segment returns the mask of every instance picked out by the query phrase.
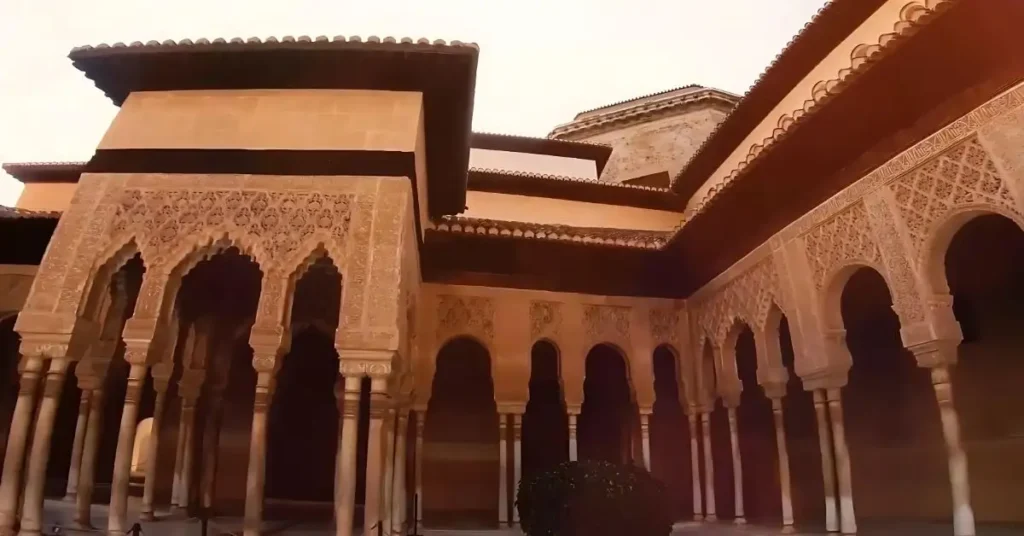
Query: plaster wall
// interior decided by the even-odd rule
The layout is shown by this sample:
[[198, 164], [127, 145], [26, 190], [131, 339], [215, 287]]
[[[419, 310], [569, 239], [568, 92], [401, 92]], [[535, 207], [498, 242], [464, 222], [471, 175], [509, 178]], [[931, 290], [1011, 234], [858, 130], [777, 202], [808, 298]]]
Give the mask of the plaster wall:
[[415, 92], [399, 92], [356, 90], [191, 90], [136, 92], [129, 95], [99, 145], [98, 149], [185, 148], [214, 149], [380, 150], [415, 152], [422, 118], [422, 94]]
[[664, 171], [673, 176], [685, 165], [718, 123], [724, 119], [726, 111], [708, 106], [694, 109], [681, 114], [661, 118], [646, 122], [633, 124], [614, 130], [578, 139], [586, 141], [611, 145], [614, 151], [599, 179], [603, 181], [618, 182]]
[[469, 168], [486, 169], [562, 176], [575, 178], [597, 180], [596, 163], [592, 160], [546, 155], [482, 149], [471, 149]]
[[908, 4], [908, 0], [889, 0], [840, 43], [786, 95], [744, 139], [691, 197], [688, 208], [692, 207], [706, 196], [708, 191], [720, 183], [746, 159], [752, 146], [763, 143], [766, 138], [771, 137], [781, 117], [803, 109], [805, 101], [812, 100], [812, 88], [820, 81], [835, 79], [841, 70], [850, 68], [852, 62], [851, 55], [854, 49], [861, 44], [876, 45], [882, 35], [892, 33], [895, 25], [900, 21], [900, 11]]
[[26, 183], [16, 203], [16, 208], [38, 211], [64, 211], [69, 205], [77, 187], [77, 183]]
[[0, 317], [10, 313], [15, 313], [23, 308], [36, 273], [39, 267], [35, 266], [14, 265], [0, 265]]
[[467, 210], [460, 215], [465, 217], [581, 227], [662, 231], [671, 231], [679, 225], [682, 215], [675, 212], [624, 206], [606, 205], [597, 203], [487, 192], [467, 191]]

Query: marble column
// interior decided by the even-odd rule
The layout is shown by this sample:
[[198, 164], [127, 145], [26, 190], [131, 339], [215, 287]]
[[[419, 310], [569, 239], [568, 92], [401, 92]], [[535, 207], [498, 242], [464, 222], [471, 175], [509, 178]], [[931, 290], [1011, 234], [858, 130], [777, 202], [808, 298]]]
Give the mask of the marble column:
[[218, 390], [210, 393], [208, 412], [202, 439], [202, 454], [199, 502], [202, 508], [208, 509], [213, 506], [219, 449], [219, 441], [223, 408], [222, 392]]
[[940, 412], [944, 438], [946, 445], [952, 496], [954, 536], [975, 536], [975, 520], [970, 498], [967, 458], [962, 446], [958, 416], [953, 399], [950, 370], [946, 365], [931, 369], [931, 377]]
[[406, 464], [407, 444], [408, 410], [400, 410], [396, 427], [396, 447], [392, 507], [391, 513], [392, 517], [391, 526], [393, 536], [400, 536], [405, 534], [406, 522], [406, 499], [407, 495], [406, 484], [407, 462]]
[[734, 522], [737, 524], [745, 524], [745, 517], [743, 497], [742, 462], [738, 434], [736, 411], [735, 407], [728, 407], [727, 411], [730, 434], [730, 442], [732, 458], [734, 482]]
[[569, 461], [578, 461], [577, 425], [578, 413], [569, 413], [568, 417], [569, 437]]
[[148, 371], [148, 366], [144, 364], [132, 364], [130, 368], [116, 451], [111, 488], [111, 495], [107, 530], [110, 535], [123, 535], [128, 528], [127, 521], [127, 502], [132, 453], [136, 436], [138, 407], [144, 382]]
[[640, 414], [641, 426], [642, 454], [643, 467], [648, 471], [651, 471], [651, 458], [650, 435], [650, 426], [649, 422], [650, 418], [650, 414]]
[[691, 456], [691, 476], [693, 503], [693, 516], [696, 521], [702, 521], [703, 517], [702, 512], [703, 508], [702, 504], [700, 474], [699, 431], [697, 425], [697, 415], [692, 411], [687, 415], [689, 428]]
[[705, 477], [705, 520], [710, 521], [717, 521], [714, 487], [714, 470], [711, 446], [710, 427], [710, 412], [705, 412], [701, 414], [701, 419], [704, 453]]
[[516, 502], [522, 475], [522, 413], [513, 413], [513, 426], [512, 430], [513, 436], [513, 475], [514, 477], [512, 491], [512, 523], [517, 526], [520, 520]]
[[509, 522], [508, 511], [507, 484], [507, 414], [500, 413], [498, 422], [499, 434], [499, 507], [499, 527], [505, 526]]
[[90, 410], [91, 392], [84, 389], [81, 392], [80, 403], [72, 449], [70, 465], [67, 480], [66, 490], [64, 499], [69, 502], [75, 502], [77, 493], [80, 474], [82, 456], [85, 439], [87, 432], [88, 418]]
[[829, 412], [832, 428], [832, 434], [839, 494], [840, 518], [840, 529], [842, 534], [855, 535], [857, 530], [852, 492], [852, 482], [850, 462], [845, 433], [840, 388], [831, 388], [826, 391]]
[[817, 421], [817, 427], [822, 464], [822, 471], [824, 487], [826, 532], [839, 532], [839, 527], [836, 484], [835, 477], [836, 473], [834, 459], [830, 425], [828, 421], [828, 413], [827, 402], [824, 390], [813, 390], [813, 398]]
[[35, 409], [36, 394], [39, 389], [39, 380], [42, 376], [43, 359], [35, 357], [23, 359], [23, 367], [19, 384], [19, 391], [9, 430], [9, 436], [4, 458], [3, 473], [0, 479], [0, 535], [13, 534], [13, 528], [17, 521], [20, 494], [22, 486], [22, 472], [29, 435]]
[[383, 521], [382, 505], [383, 447], [383, 425], [389, 403], [387, 392], [386, 377], [380, 376], [371, 377], [370, 413], [366, 469], [366, 479], [364, 517], [364, 536], [375, 536], [377, 532], [377, 525]]
[[423, 466], [423, 460], [425, 455], [424, 444], [424, 434], [426, 414], [425, 409], [416, 411], [416, 435], [414, 459], [415, 465], [414, 476], [415, 480], [416, 506], [416, 525], [415, 529], [417, 533], [422, 528], [422, 524], [424, 507], [424, 499], [422, 482]]
[[153, 510], [153, 505], [158, 465], [157, 459], [159, 450], [160, 432], [162, 427], [165, 401], [168, 383], [166, 378], [160, 379], [154, 378], [154, 388], [156, 393], [150, 437], [147, 446], [147, 455], [145, 469], [144, 489], [140, 514], [140, 519], [150, 521], [154, 519]]
[[793, 532], [794, 519], [793, 515], [791, 485], [788, 451], [785, 433], [782, 398], [771, 398], [774, 420], [777, 448], [780, 483], [781, 505], [783, 532], [788, 533]]
[[103, 392], [101, 388], [90, 389], [92, 398], [83, 450], [76, 501], [76, 508], [71, 527], [81, 530], [92, 530], [91, 519], [91, 508], [95, 479], [96, 463], [100, 441], [103, 435], [103, 417], [104, 413], [103, 400]]
[[393, 480], [394, 474], [395, 437], [396, 439], [395, 427], [397, 423], [397, 408], [393, 408], [388, 411], [384, 426], [384, 462], [381, 507], [382, 534], [387, 535], [391, 534]]
[[56, 358], [51, 360], [44, 383], [43, 396], [36, 422], [27, 471], [27, 480], [25, 488], [19, 535], [29, 535], [40, 534], [42, 526], [43, 504], [47, 465], [49, 458], [55, 418], [59, 405], [68, 367], [70, 363], [67, 358]]
[[172, 481], [171, 504], [175, 510], [181, 506], [180, 495], [181, 482], [184, 465], [184, 455], [186, 442], [187, 428], [187, 418], [186, 401], [183, 397], [180, 401], [180, 405], [174, 467]]
[[177, 509], [182, 510], [187, 509], [191, 503], [191, 498], [195, 449], [194, 431], [196, 418], [196, 398], [190, 398], [183, 401], [182, 419], [183, 425], [183, 446], [181, 462], [181, 471]]
[[356, 464], [359, 415], [361, 391], [361, 377], [353, 375], [344, 377], [344, 385], [341, 430], [341, 438], [338, 457], [340, 465], [339, 474], [338, 497], [336, 501], [336, 536], [352, 536], [354, 516], [357, 468]]
[[[265, 371], [258, 371], [255, 393], [247, 476], [246, 494], [244, 511], [243, 530], [244, 536], [257, 536], [261, 534], [264, 495], [267, 428], [267, 415], [273, 394], [273, 372]], [[189, 453], [192, 449], [186, 446], [185, 465], [188, 469], [191, 457]], [[186, 493], [187, 477], [182, 480], [182, 491]], [[254, 363], [267, 358], [254, 357]], [[189, 434], [191, 435], [191, 424]]]

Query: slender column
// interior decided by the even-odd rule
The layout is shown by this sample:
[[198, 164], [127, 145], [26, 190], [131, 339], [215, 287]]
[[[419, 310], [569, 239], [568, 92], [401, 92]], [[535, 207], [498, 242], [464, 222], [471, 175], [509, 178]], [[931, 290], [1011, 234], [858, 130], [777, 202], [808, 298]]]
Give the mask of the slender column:
[[358, 428], [358, 423], [361, 389], [361, 377], [353, 375], [344, 377], [343, 407], [339, 451], [340, 468], [339, 472], [338, 497], [336, 501], [336, 536], [352, 536], [355, 504], [356, 478], [357, 469], [356, 464]]
[[209, 413], [206, 420], [202, 444], [202, 473], [200, 483], [200, 503], [202, 508], [207, 509], [212, 507], [215, 493], [214, 486], [215, 486], [218, 457], [219, 438], [221, 426], [221, 418], [223, 410], [222, 391], [211, 392], [210, 398]]
[[705, 520], [710, 521], [717, 521], [714, 487], [714, 470], [711, 446], [710, 429], [710, 412], [701, 413], [704, 453], [705, 475]]
[[6, 535], [12, 533], [16, 522], [23, 465], [28, 437], [34, 412], [35, 400], [44, 359], [33, 357], [23, 359], [24, 369], [21, 374], [18, 397], [13, 414], [5, 454], [2, 477], [0, 477], [0, 534]]
[[642, 448], [643, 466], [647, 471], [651, 471], [651, 459], [650, 436], [649, 414], [640, 414], [641, 424]]
[[178, 509], [187, 509], [191, 503], [191, 496], [195, 449], [194, 431], [196, 418], [196, 398], [186, 399], [183, 409], [183, 440], [182, 465], [179, 492]]
[[967, 457], [962, 447], [958, 416], [953, 399], [950, 370], [947, 366], [939, 366], [931, 370], [932, 381], [939, 408], [947, 451], [953, 504], [954, 536], [975, 536], [975, 520], [970, 498]]
[[794, 521], [792, 504], [791, 485], [788, 450], [785, 434], [782, 398], [771, 398], [773, 413], [779, 465], [780, 486], [783, 533], [793, 532]]
[[90, 391], [83, 389], [81, 393], [80, 403], [72, 449], [71, 459], [67, 481], [66, 493], [64, 499], [69, 502], [75, 502], [78, 488], [84, 442], [87, 431], [88, 419], [90, 408], [91, 395]]
[[425, 454], [424, 445], [424, 434], [426, 414], [425, 410], [416, 412], [416, 423], [415, 462], [415, 486], [417, 499], [416, 504], [417, 511], [415, 512], [417, 525], [415, 528], [417, 533], [422, 526], [424, 506], [424, 499], [422, 483], [422, 479], [423, 459]]
[[150, 521], [154, 519], [153, 512], [153, 503], [156, 481], [156, 474], [158, 466], [157, 457], [159, 450], [160, 432], [162, 424], [167, 386], [167, 378], [154, 380], [154, 388], [156, 393], [151, 432], [147, 446], [147, 454], [144, 487], [140, 519]]
[[384, 477], [382, 485], [382, 505], [381, 512], [382, 534], [387, 535], [391, 534], [393, 480], [394, 474], [395, 434], [395, 427], [397, 423], [397, 417], [395, 409], [389, 410], [385, 419], [384, 430]]
[[512, 524], [519, 524], [519, 513], [515, 502], [518, 496], [518, 490], [520, 485], [522, 472], [522, 413], [513, 413], [513, 471], [514, 479], [513, 483], [512, 510]]
[[386, 376], [371, 377], [370, 414], [366, 471], [366, 481], [364, 515], [364, 536], [374, 536], [377, 532], [377, 524], [382, 522], [382, 503], [383, 443], [383, 423], [388, 407], [388, 398], [386, 390]]
[[499, 413], [499, 488], [499, 526], [504, 526], [509, 520], [508, 514], [507, 485], [507, 414]]
[[392, 505], [392, 519], [391, 526], [393, 535], [400, 536], [405, 534], [406, 516], [406, 499], [407, 495], [406, 480], [407, 466], [406, 462], [408, 414], [408, 410], [401, 410], [398, 415], [396, 430], [396, 448], [394, 478], [394, 489]]
[[734, 495], [735, 515], [734, 522], [737, 524], [745, 524], [745, 516], [743, 498], [742, 463], [739, 442], [735, 407], [728, 407], [727, 411], [730, 434], [730, 440], [733, 466], [734, 480]]
[[184, 463], [184, 457], [186, 434], [186, 401], [183, 397], [180, 401], [180, 409], [179, 414], [174, 467], [172, 482], [171, 502], [172, 508], [177, 508], [181, 505], [180, 498], [180, 493], [181, 481]]
[[578, 413], [569, 413], [568, 417], [569, 425], [569, 461], [578, 461], [577, 423]]
[[132, 452], [134, 444], [137, 422], [138, 406], [144, 381], [148, 371], [148, 366], [144, 364], [132, 364], [130, 368], [116, 451], [111, 488], [111, 495], [108, 520], [108, 533], [114, 535], [124, 534], [127, 529], [127, 502]]
[[42, 516], [46, 470], [49, 459], [54, 423], [69, 363], [66, 358], [56, 358], [51, 360], [45, 379], [43, 397], [37, 418], [29, 461], [27, 479], [19, 533], [25, 535], [41, 534]]
[[92, 496], [94, 488], [96, 460], [103, 431], [103, 391], [99, 388], [90, 390], [92, 399], [83, 451], [76, 502], [76, 509], [71, 527], [81, 530], [93, 530], [91, 523], [91, 512]]
[[699, 431], [697, 425], [697, 415], [692, 411], [687, 415], [689, 428], [691, 455], [691, 475], [693, 502], [693, 516], [696, 521], [703, 521], [702, 509], [703, 510], [701, 493], [700, 472]]
[[857, 531], [852, 493], [852, 481], [849, 456], [845, 434], [840, 390], [836, 388], [831, 388], [826, 391], [832, 428], [832, 433], [839, 493], [840, 517], [840, 528], [842, 534], [856, 534]]
[[[251, 434], [243, 526], [243, 536], [257, 536], [261, 534], [264, 493], [267, 422], [267, 413], [273, 396], [273, 372], [258, 371]], [[187, 468], [191, 457], [187, 452], [193, 449], [187, 447], [185, 459]], [[187, 477], [181, 485], [184, 492], [186, 488]], [[266, 358], [254, 357], [254, 363]], [[189, 424], [190, 434], [192, 426]]]
[[822, 463], [822, 470], [824, 486], [826, 531], [831, 532], [839, 532], [839, 527], [836, 484], [835, 479], [836, 472], [834, 460], [830, 426], [828, 420], [827, 402], [824, 390], [813, 390], [814, 403], [817, 420], [817, 426]]

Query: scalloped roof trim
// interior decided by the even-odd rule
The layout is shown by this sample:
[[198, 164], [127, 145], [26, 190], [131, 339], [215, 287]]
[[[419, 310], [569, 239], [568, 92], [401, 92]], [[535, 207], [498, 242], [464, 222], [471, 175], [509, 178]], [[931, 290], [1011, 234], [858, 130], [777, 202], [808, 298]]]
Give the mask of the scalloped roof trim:
[[464, 47], [479, 50], [479, 46], [475, 43], [455, 40], [448, 42], [440, 39], [432, 40], [425, 38], [414, 39], [409, 37], [398, 38], [389, 36], [383, 38], [372, 35], [363, 40], [360, 36], [352, 36], [336, 35], [330, 38], [324, 35], [313, 37], [303, 35], [296, 37], [287, 35], [280, 38], [273, 36], [262, 39], [258, 37], [252, 37], [245, 39], [240, 37], [207, 39], [199, 38], [194, 41], [188, 38], [181, 39], [177, 41], [170, 39], [162, 41], [151, 40], [144, 43], [140, 41], [134, 41], [129, 44], [118, 42], [111, 44], [102, 43], [94, 46], [90, 45], [79, 46], [72, 49], [71, 54], [96, 50], [127, 48], [147, 48], [198, 47], [229, 44], [240, 45], [270, 45], [284, 43], [360, 43], [401, 46], [432, 47]]
[[[667, 243], [670, 233], [665, 232], [619, 229], [599, 229], [571, 227], [571, 226], [473, 218], [458, 216], [446, 216], [430, 225], [436, 231], [458, 234], [465, 234], [578, 243], [646, 250], [659, 250]], [[613, 235], [619, 234], [628, 236], [601, 236], [602, 234]]]
[[522, 139], [542, 141], [547, 141], [575, 145], [605, 148], [612, 148], [611, 144], [597, 142], [584, 140], [572, 140], [547, 137], [526, 136], [522, 135], [504, 133], [488, 132], [481, 132], [475, 131], [471, 134], [501, 137], [515, 139]]
[[639, 185], [612, 182], [566, 176], [498, 169], [494, 168], [469, 168], [470, 173], [474, 172], [496, 174], [508, 176], [511, 178], [529, 178], [594, 185], [606, 187], [648, 191], [668, 194], [672, 193], [669, 189]]

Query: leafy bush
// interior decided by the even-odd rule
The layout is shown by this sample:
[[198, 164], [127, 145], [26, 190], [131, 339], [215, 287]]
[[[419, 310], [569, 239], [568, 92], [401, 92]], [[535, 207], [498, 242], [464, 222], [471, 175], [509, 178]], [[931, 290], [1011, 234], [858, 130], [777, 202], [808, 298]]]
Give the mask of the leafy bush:
[[520, 516], [523, 531], [530, 536], [667, 536], [671, 531], [672, 525], [663, 485], [642, 468], [599, 461], [565, 462], [554, 469], [523, 480], [519, 486], [516, 503]]

